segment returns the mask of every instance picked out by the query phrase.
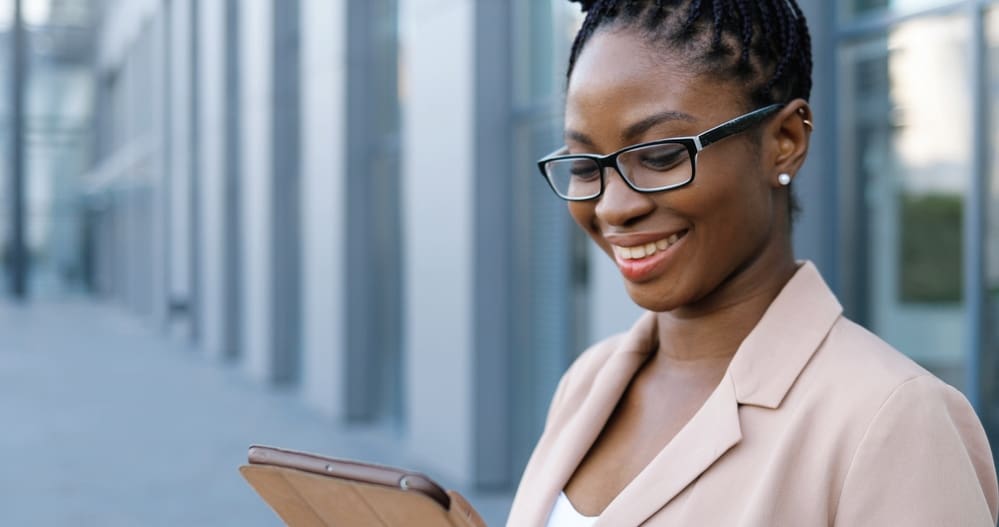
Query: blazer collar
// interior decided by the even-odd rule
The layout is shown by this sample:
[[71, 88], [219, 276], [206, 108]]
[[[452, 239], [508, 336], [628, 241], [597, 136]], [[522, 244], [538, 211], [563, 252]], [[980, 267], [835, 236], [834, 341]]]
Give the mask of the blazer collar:
[[841, 306], [812, 263], [805, 261], [772, 303], [760, 321], [741, 344], [727, 370], [734, 384], [736, 398], [739, 403], [774, 409], [778, 407], [811, 357], [821, 344], [842, 312]]

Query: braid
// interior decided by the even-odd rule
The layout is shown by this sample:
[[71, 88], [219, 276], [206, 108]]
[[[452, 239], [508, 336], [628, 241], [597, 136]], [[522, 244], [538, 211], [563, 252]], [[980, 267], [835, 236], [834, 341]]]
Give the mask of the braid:
[[795, 0], [581, 0], [586, 16], [571, 48], [568, 71], [570, 76], [585, 43], [602, 27], [637, 27], [650, 42], [663, 44], [668, 51], [680, 53], [686, 63], [704, 73], [714, 74], [724, 78], [736, 77], [751, 87], [747, 96], [755, 104], [785, 102], [795, 98], [809, 99], [812, 74], [811, 40], [804, 15]]
[[694, 25], [701, 14], [702, 0], [692, 0], [689, 6], [687, 19], [685, 21], [682, 27], [683, 32], [686, 33], [692, 31]]
[[796, 79], [801, 83], [798, 90], [807, 94], [811, 93], [812, 83], [811, 73], [813, 69], [813, 58], [811, 53], [812, 43], [805, 16], [799, 5], [795, 2], [791, 4], [795, 18], [795, 32], [800, 39], [799, 46], [804, 51], [795, 55], [799, 61], [798, 66], [799, 70], [809, 74], [800, 76]]
[[763, 0], [756, 3], [758, 9], [760, 20], [771, 20], [771, 13], [768, 0]]
[[722, 35], [724, 7], [722, 6], [723, 0], [713, 0], [711, 8], [712, 9], [713, 25], [712, 50], [719, 50], [722, 45]]
[[[793, 47], [794, 43], [794, 38], [789, 26], [788, 19], [788, 14], [785, 9], [780, 9], [775, 5], [780, 38], [780, 45], [782, 49], [789, 49]], [[780, 56], [773, 76], [770, 80], [765, 91], [769, 91], [773, 86], [783, 75], [789, 60], [789, 54], [785, 53]], [[779, 4], [784, 3], [784, 0], [771, 0]]]
[[750, 51], [752, 43], [753, 31], [751, 14], [745, 0], [736, 0], [735, 5], [736, 9], [742, 22], [742, 50], [740, 58], [740, 67], [749, 66], [750, 55]]

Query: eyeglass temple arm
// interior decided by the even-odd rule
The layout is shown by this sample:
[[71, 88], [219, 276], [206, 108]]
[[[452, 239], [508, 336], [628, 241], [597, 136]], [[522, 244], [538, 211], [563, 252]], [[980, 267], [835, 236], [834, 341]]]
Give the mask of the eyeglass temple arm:
[[727, 137], [747, 130], [779, 110], [785, 105], [779, 103], [764, 107], [717, 126], [705, 132], [697, 137], [701, 149], [711, 144]]

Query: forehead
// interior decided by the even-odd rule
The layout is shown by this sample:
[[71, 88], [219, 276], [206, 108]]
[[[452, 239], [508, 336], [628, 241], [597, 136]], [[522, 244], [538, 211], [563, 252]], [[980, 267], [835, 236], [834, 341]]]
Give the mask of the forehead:
[[621, 29], [599, 30], [587, 43], [578, 58], [569, 81], [566, 98], [566, 129], [591, 133], [595, 130], [621, 130], [651, 115], [665, 111], [683, 112], [693, 117], [693, 122], [719, 122], [719, 117], [731, 118], [741, 107], [735, 87], [695, 71], [677, 51], [672, 51], [660, 44], [648, 43], [637, 32]]

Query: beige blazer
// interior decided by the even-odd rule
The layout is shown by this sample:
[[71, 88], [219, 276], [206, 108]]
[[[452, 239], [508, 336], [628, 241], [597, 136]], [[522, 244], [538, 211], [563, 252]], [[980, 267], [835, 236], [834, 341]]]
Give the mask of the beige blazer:
[[[595, 525], [599, 527], [658, 526], [928, 526], [995, 526], [999, 493], [991, 452], [981, 424], [964, 396], [864, 329], [843, 317], [841, 307], [811, 262], [802, 265], [739, 348], [719, 385], [692, 419], [606, 508]], [[633, 375], [656, 345], [656, 319], [647, 312], [628, 333], [607, 339], [585, 352], [563, 377], [552, 401], [546, 427], [522, 477], [508, 521], [508, 527], [544, 526], [556, 499], [602, 429]]]

